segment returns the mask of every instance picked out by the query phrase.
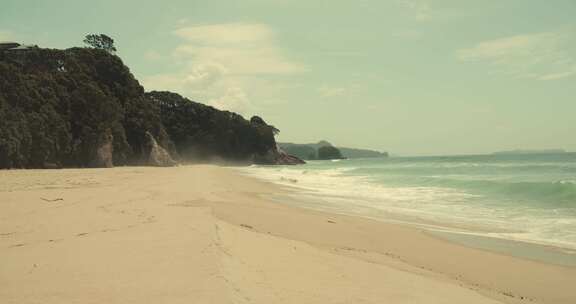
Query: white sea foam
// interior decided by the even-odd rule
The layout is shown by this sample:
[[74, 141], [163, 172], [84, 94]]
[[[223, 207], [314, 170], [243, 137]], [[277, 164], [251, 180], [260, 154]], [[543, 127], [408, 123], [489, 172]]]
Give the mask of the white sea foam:
[[480, 235], [576, 249], [576, 210], [552, 209], [545, 209], [519, 205], [515, 206], [490, 202], [487, 197], [457, 188], [433, 186], [406, 186], [390, 185], [374, 182], [369, 175], [350, 174], [358, 169], [354, 167], [338, 167], [337, 163], [331, 167], [319, 169], [315, 167], [253, 167], [241, 170], [246, 174], [253, 175], [273, 182], [301, 189], [291, 202], [299, 206], [344, 214], [355, 215], [388, 221], [401, 221], [436, 229], [443, 229]]

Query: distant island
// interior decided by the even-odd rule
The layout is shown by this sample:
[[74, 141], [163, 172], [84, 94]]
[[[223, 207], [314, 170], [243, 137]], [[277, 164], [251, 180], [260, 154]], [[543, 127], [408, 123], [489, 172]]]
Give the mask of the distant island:
[[305, 160], [327, 159], [321, 150], [324, 147], [332, 147], [337, 149], [340, 154], [339, 158], [337, 153], [333, 155], [328, 159], [349, 158], [347, 159], [364, 158], [384, 158], [389, 156], [387, 152], [381, 152], [372, 150], [364, 149], [341, 147], [336, 147], [329, 142], [324, 140], [322, 140], [317, 143], [302, 144], [290, 143], [278, 143], [280, 148], [287, 153], [298, 157]]
[[304, 161], [279, 150], [274, 137], [280, 130], [265, 122], [261, 117], [255, 116], [248, 120], [236, 113], [220, 110], [191, 100], [172, 92], [146, 92], [115, 52], [113, 39], [105, 35], [87, 35], [85, 42], [89, 47], [79, 47], [62, 50], [41, 48], [36, 46], [23, 46], [18, 43], [0, 43], [0, 169], [17, 168], [108, 167], [130, 165], [172, 166], [181, 162], [232, 162], [242, 164], [300, 164]]
[[517, 150], [502, 151], [494, 152], [493, 155], [537, 155], [556, 154], [563, 154], [568, 152], [562, 149], [525, 149], [515, 149]]

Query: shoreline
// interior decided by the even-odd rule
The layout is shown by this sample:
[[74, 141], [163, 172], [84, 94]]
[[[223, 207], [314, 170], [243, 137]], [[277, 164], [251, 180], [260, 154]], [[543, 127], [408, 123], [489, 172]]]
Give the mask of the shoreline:
[[540, 263], [568, 267], [576, 267], [576, 257], [573, 250], [566, 248], [527, 242], [487, 236], [448, 231], [436, 230], [430, 230], [426, 232], [435, 237], [457, 244], [467, 247], [474, 248], [481, 250], [527, 260]]
[[[576, 268], [541, 263], [463, 246], [432, 236], [420, 229], [350, 216], [333, 214], [274, 203], [265, 197], [292, 190], [222, 167], [199, 165], [170, 168], [129, 167], [108, 169], [0, 171], [0, 260], [9, 261], [0, 270], [0, 296], [4, 303], [31, 303], [41, 299], [45, 304], [85, 300], [88, 293], [94, 303], [136, 303], [153, 299], [178, 303], [192, 300], [216, 303], [325, 303], [363, 300], [368, 303], [429, 303], [434, 301], [452, 303], [575, 303], [571, 282], [576, 281]], [[42, 201], [40, 197], [52, 200], [62, 197], [62, 201]]]
[[[282, 203], [288, 206], [321, 212], [331, 214], [355, 217], [420, 230], [436, 238], [446, 241], [464, 246], [486, 251], [553, 265], [572, 267], [576, 267], [576, 250], [567, 247], [563, 247], [553, 244], [544, 244], [517, 239], [512, 239], [501, 237], [486, 235], [487, 229], [450, 223], [434, 222], [430, 222], [394, 213], [384, 213], [387, 217], [379, 216], [372, 216], [333, 211], [321, 208], [306, 207], [307, 200], [298, 198], [298, 192], [300, 188], [292, 187], [281, 184], [276, 184], [282, 187], [286, 187], [286, 192], [282, 195], [275, 194], [265, 198], [276, 203]], [[270, 180], [262, 179], [267, 182]]]
[[[337, 252], [374, 262], [387, 264], [392, 261], [385, 261], [388, 257], [405, 264], [400, 269], [417, 272], [423, 269], [457, 284], [463, 284], [483, 294], [507, 303], [523, 302], [525, 300], [540, 304], [539, 299], [553, 297], [553, 301], [544, 300], [540, 303], [571, 303], [576, 300], [576, 295], [565, 300], [561, 297], [554, 298], [553, 286], [558, 288], [558, 293], [571, 293], [569, 282], [576, 280], [576, 267], [565, 265], [551, 264], [541, 260], [535, 260], [483, 248], [475, 248], [467, 244], [436, 235], [420, 227], [405, 223], [394, 223], [353, 215], [338, 214], [327, 211], [301, 207], [279, 202], [284, 208], [306, 213], [312, 216], [338, 218], [350, 225], [355, 226], [361, 225], [360, 233], [345, 237], [346, 242], [354, 241], [355, 246], [345, 246], [334, 237], [327, 241], [310, 236], [306, 237], [286, 231], [275, 231], [282, 237], [302, 240]], [[276, 197], [275, 201], [301, 190], [299, 188], [284, 184], [277, 184], [265, 179], [239, 172], [244, 177], [252, 178], [277, 189], [261, 195], [266, 204], [270, 203], [270, 196]], [[434, 248], [423, 248], [417, 244], [402, 244], [403, 240], [393, 239], [394, 243], [379, 247], [377, 240], [389, 241], [391, 240], [373, 235], [364, 242], [357, 239], [364, 236], [369, 230], [376, 234], [381, 231], [399, 233], [410, 239], [410, 242], [420, 242]], [[479, 264], [486, 263], [499, 266], [493, 271], [484, 268], [492, 265], [467, 265], [468, 260], [478, 260]], [[436, 253], [427, 257], [419, 256], [421, 248]], [[452, 255], [460, 262], [457, 266], [445, 255]], [[530, 280], [534, 280], [527, 286], [520, 286]], [[337, 236], [346, 235], [341, 229]], [[505, 242], [523, 242], [503, 240]], [[546, 281], [539, 281], [544, 276]], [[465, 257], [456, 257], [458, 254]]]
[[[576, 243], [570, 239], [570, 234], [557, 237], [542, 229], [541, 222], [547, 222], [549, 227], [555, 227], [554, 218], [539, 217], [539, 226], [530, 226], [531, 213], [524, 222], [512, 221], [511, 224], [503, 224], [499, 212], [506, 214], [507, 210], [487, 210], [493, 213], [491, 217], [481, 216], [477, 218], [474, 212], [462, 213], [457, 208], [465, 208], [467, 205], [457, 205], [455, 214], [444, 206], [451, 206], [441, 201], [437, 202], [443, 209], [429, 208], [429, 201], [420, 202], [417, 197], [412, 200], [423, 204], [422, 209], [416, 204], [403, 205], [394, 200], [397, 190], [393, 185], [391, 193], [387, 193], [386, 185], [380, 188], [378, 183], [370, 181], [365, 173], [357, 175], [342, 173], [357, 167], [322, 168], [306, 167], [300, 170], [288, 168], [272, 169], [257, 166], [253, 169], [240, 169], [239, 171], [249, 177], [255, 177], [293, 190], [280, 195], [269, 196], [268, 198], [280, 203], [286, 201], [292, 206], [324, 212], [361, 217], [383, 222], [409, 226], [429, 231], [442, 238], [455, 239], [459, 242], [464, 238], [471, 239], [465, 243], [471, 243], [475, 238], [479, 240], [477, 245], [484, 249], [492, 250], [491, 246], [484, 246], [489, 243], [500, 243], [508, 242], [528, 247], [532, 246], [536, 248], [534, 252], [549, 250], [561, 255], [566, 255], [561, 259], [570, 265], [576, 264]], [[554, 259], [547, 261], [545, 256], [536, 254], [532, 258], [546, 262], [556, 263]], [[557, 222], [572, 221], [572, 218], [559, 218]], [[314, 182], [313, 177], [326, 178], [320, 182]], [[557, 231], [573, 231], [567, 228], [563, 230], [559, 224]], [[473, 209], [474, 203], [469, 204], [472, 211], [479, 211]], [[497, 252], [502, 252], [499, 248], [495, 248]], [[389, 195], [393, 200], [387, 201]], [[330, 171], [337, 171], [336, 175]], [[516, 211], [520, 217], [520, 211]], [[508, 254], [514, 254], [513, 250]], [[403, 197], [401, 192], [398, 196]]]

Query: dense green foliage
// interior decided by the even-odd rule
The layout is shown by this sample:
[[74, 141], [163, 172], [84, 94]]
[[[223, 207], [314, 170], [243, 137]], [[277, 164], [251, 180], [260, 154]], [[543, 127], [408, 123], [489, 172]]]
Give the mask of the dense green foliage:
[[[312, 160], [317, 159], [317, 150], [324, 146], [331, 146], [333, 145], [326, 141], [321, 141], [317, 143], [305, 144], [283, 143], [277, 143], [284, 151], [288, 153], [296, 156], [302, 159]], [[348, 148], [342, 147], [337, 147], [341, 153], [344, 158], [373, 158], [388, 157], [388, 153], [365, 149]]]
[[101, 49], [113, 54], [117, 51], [116, 47], [114, 45], [114, 40], [110, 37], [104, 34], [90, 34], [85, 37], [84, 42], [85, 44], [89, 45], [89, 46], [97, 49]]
[[150, 132], [168, 147], [169, 140], [163, 129], [157, 109], [146, 99], [142, 88], [119, 58], [99, 49], [74, 48], [66, 50], [33, 49], [22, 51], [10, 51], [0, 52], [0, 168], [38, 168], [50, 166], [69, 166], [80, 167], [89, 166], [94, 156], [95, 150], [108, 133], [113, 135], [114, 164], [119, 165], [137, 162], [142, 153], [146, 131]]
[[253, 117], [250, 122], [238, 114], [226, 111], [221, 111], [209, 106], [189, 100], [175, 93], [154, 91], [146, 94], [160, 109], [161, 119], [178, 152], [184, 160], [192, 161], [205, 160], [217, 158], [226, 160], [243, 161], [251, 161], [255, 155], [267, 153], [271, 149], [275, 149], [274, 133], [278, 131], [272, 126], [267, 125], [260, 117]]
[[321, 160], [342, 159], [343, 157], [339, 149], [335, 147], [331, 146], [323, 146], [318, 149], [317, 156], [318, 159]]
[[[167, 151], [171, 158], [178, 160], [180, 156], [187, 161], [200, 161], [217, 159], [247, 162], [274, 163], [279, 162], [298, 163], [296, 159], [281, 154], [277, 151], [274, 135], [279, 131], [256, 116], [249, 121], [235, 113], [218, 110], [212, 107], [191, 101], [177, 94], [168, 92], [146, 92], [118, 57], [101, 48], [74, 48], [66, 50], [36, 49], [0, 51], [0, 168], [38, 168], [102, 166], [136, 164], [150, 164], [151, 146], [159, 146]], [[154, 139], [159, 145], [152, 144]]]

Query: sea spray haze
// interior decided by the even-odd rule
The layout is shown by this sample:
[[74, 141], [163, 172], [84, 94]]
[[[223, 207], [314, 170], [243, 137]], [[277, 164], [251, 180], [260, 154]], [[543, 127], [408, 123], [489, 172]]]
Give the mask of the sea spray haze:
[[550, 155], [502, 155], [423, 157], [401, 157], [386, 159], [367, 159], [332, 161], [314, 161], [302, 167], [292, 168], [255, 167], [245, 171], [306, 190], [300, 196], [301, 206], [346, 214], [359, 215], [376, 219], [408, 222], [434, 228], [563, 247], [576, 250], [576, 152]]

